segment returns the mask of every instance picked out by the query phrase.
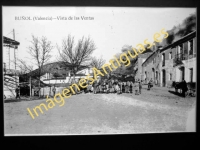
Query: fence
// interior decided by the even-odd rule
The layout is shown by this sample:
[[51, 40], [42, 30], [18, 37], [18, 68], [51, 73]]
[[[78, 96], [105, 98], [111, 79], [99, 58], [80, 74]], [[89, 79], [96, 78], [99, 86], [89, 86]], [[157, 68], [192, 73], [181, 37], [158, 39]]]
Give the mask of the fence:
[[[53, 96], [52, 86], [51, 88], [49, 87], [43, 87], [42, 89], [41, 87], [40, 94], [40, 95], [46, 97], [48, 95]], [[55, 94], [60, 93], [62, 94], [63, 89], [67, 88], [65, 87], [56, 87], [55, 86], [56, 90]], [[35, 93], [35, 92], [34, 91], [34, 93]]]

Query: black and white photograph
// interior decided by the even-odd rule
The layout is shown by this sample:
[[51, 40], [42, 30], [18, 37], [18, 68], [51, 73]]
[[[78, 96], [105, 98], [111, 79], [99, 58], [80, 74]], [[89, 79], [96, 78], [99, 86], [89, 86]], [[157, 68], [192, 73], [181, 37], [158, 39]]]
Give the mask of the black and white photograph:
[[2, 30], [3, 102], [4, 124], [4, 136], [64, 135], [94, 135], [127, 134], [160, 133], [175, 133], [196, 132], [196, 108], [197, 50], [197, 8], [175, 7], [126, 7], [56, 6], [2, 6]]

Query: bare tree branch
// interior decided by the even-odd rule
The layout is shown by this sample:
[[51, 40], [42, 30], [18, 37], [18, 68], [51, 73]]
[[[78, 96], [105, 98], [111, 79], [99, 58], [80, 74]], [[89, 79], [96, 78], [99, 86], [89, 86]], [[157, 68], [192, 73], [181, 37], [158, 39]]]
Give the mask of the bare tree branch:
[[93, 67], [97, 68], [98, 69], [99, 69], [104, 65], [106, 61], [101, 57], [100, 58], [92, 57], [91, 60], [90, 66]]
[[94, 43], [89, 37], [87, 38], [82, 37], [78, 42], [76, 46], [75, 47], [74, 41], [74, 37], [73, 37], [70, 35], [68, 35], [67, 39], [63, 39], [62, 43], [62, 47], [60, 48], [57, 44], [57, 47], [59, 55], [59, 61], [62, 61], [68, 66], [70, 62], [71, 68], [71, 70], [74, 76], [79, 70], [80, 72], [81, 67], [83, 67], [83, 65], [87, 65], [91, 58], [91, 55], [96, 48]]
[[46, 37], [43, 36], [40, 40], [39, 38], [34, 36], [33, 34], [32, 37], [31, 46], [29, 46], [29, 52], [32, 57], [35, 61], [37, 65], [38, 69], [39, 88], [40, 90], [40, 77], [43, 70], [42, 71], [44, 64], [46, 64], [48, 62], [51, 57], [50, 52], [52, 51], [53, 47], [50, 41], [48, 41]]

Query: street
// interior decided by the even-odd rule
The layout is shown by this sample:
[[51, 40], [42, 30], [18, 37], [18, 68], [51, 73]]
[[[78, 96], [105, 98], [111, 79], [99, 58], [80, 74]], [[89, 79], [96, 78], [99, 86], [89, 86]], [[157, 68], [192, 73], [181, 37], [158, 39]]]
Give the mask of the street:
[[18, 101], [20, 100], [12, 101], [6, 100], [4, 104], [4, 131], [5, 135], [50, 135], [61, 134], [65, 135], [76, 134], [123, 134], [146, 133], [184, 132], [191, 132], [195, 131], [196, 97], [191, 97], [183, 98], [167, 91], [169, 90], [174, 91], [174, 89], [163, 88], [159, 87], [154, 87], [149, 91], [147, 90], [147, 86], [144, 84], [141, 95], [136, 95], [133, 93], [124, 93], [119, 95], [115, 94], [81, 94], [75, 95], [65, 100], [65, 104], [61, 107], [58, 105], [42, 114], [40, 112], [39, 116], [34, 119], [31, 118], [27, 110], [28, 107], [32, 108], [46, 101], [46, 99], [27, 101]]

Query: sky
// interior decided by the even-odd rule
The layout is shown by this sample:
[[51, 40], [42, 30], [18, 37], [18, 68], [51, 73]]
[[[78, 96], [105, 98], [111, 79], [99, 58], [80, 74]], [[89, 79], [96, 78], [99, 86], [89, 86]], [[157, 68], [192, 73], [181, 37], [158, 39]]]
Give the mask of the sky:
[[[166, 31], [172, 29], [176, 25], [181, 24], [183, 20], [191, 14], [196, 12], [196, 8], [168, 8], [160, 7], [162, 8], [138, 7], [19, 7], [3, 6], [3, 36], [5, 36], [13, 39], [13, 28], [15, 31], [15, 40], [21, 43], [18, 49], [18, 58], [26, 60], [28, 64], [33, 61], [28, 52], [28, 48], [33, 35], [40, 38], [45, 35], [49, 41], [50, 40], [55, 47], [52, 52], [52, 57], [51, 61], [55, 61], [58, 54], [57, 45], [61, 46], [62, 40], [69, 35], [74, 36], [76, 42], [83, 37], [90, 37], [94, 42], [96, 46], [96, 49], [92, 55], [98, 57], [102, 56], [107, 62], [112, 59], [115, 54], [119, 53], [124, 45], [130, 45], [134, 47], [139, 43], [143, 43], [146, 38], [153, 42], [153, 36], [156, 32], [160, 32], [163, 27]], [[60, 16], [68, 18], [71, 16], [73, 20], [60, 20], [56, 19], [50, 20], [33, 20], [33, 17], [49, 17], [56, 18]], [[21, 16], [30, 17], [32, 20], [16, 20], [15, 18]], [[81, 16], [95, 18], [92, 20], [81, 20]], [[75, 17], [79, 17], [79, 20], [74, 20]], [[2, 53], [6, 54], [5, 49]]]

